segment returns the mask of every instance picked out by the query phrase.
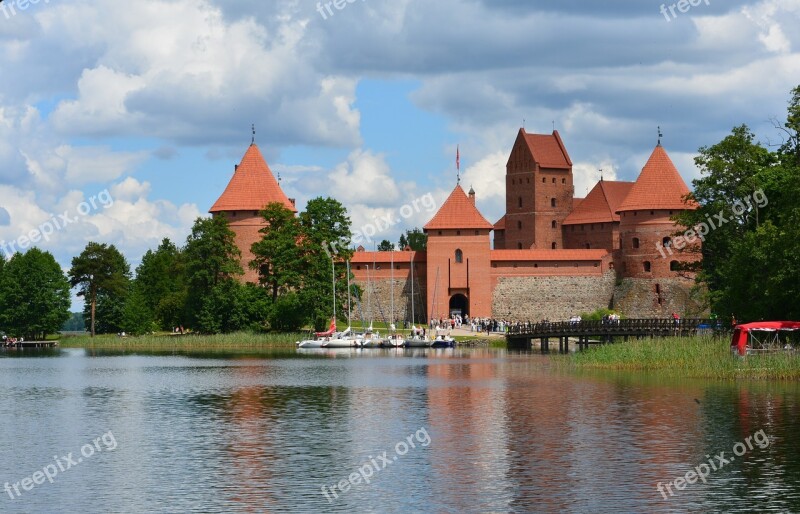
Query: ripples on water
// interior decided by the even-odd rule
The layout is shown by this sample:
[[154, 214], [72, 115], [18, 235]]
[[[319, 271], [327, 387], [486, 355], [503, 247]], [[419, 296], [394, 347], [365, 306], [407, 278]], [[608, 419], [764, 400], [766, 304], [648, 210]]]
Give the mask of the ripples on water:
[[[81, 446], [110, 431], [118, 444], [114, 451], [104, 450], [12, 501], [6, 492], [0, 503], [1, 512], [540, 512], [800, 512], [800, 457], [797, 384], [776, 383], [739, 384], [678, 381], [627, 375], [571, 375], [552, 371], [548, 357], [491, 351], [341, 351], [239, 358], [169, 355], [87, 356], [83, 350], [66, 350], [44, 357], [0, 358], [0, 383], [5, 393], [0, 400], [0, 483], [18, 481], [70, 452], [79, 457]], [[707, 484], [695, 483], [665, 501], [655, 485], [670, 482], [723, 451], [730, 457], [733, 445], [762, 429], [773, 438], [768, 449], [755, 448], [708, 477]], [[321, 493], [384, 452], [399, 458], [332, 502]], [[395, 453], [396, 445], [410, 435], [417, 446], [401, 457]], [[431, 438], [426, 448], [413, 435], [422, 428]]]

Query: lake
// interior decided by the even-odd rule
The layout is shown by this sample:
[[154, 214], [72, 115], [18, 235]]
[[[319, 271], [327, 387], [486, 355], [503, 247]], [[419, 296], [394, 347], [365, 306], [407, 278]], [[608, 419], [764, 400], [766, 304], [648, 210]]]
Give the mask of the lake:
[[5, 394], [0, 399], [1, 512], [553, 512], [800, 512], [800, 386], [796, 383], [669, 380], [642, 374], [565, 372], [553, 366], [553, 357], [496, 350], [405, 350], [279, 351], [253, 355], [197, 354], [117, 354], [71, 349], [36, 353], [0, 352], [0, 380]]

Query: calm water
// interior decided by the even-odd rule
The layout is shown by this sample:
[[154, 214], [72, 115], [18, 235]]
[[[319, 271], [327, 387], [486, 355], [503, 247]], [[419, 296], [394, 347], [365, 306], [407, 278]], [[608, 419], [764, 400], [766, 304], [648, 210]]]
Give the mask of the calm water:
[[[0, 382], [5, 393], [0, 399], [0, 483], [12, 486], [0, 499], [1, 512], [590, 512], [800, 512], [800, 389], [796, 383], [745, 383], [670, 381], [631, 375], [569, 375], [550, 370], [547, 357], [485, 350], [398, 351], [286, 354], [240, 357], [197, 355], [92, 355], [83, 350], [66, 350], [50, 354], [0, 354]], [[678, 491], [673, 481], [709, 460], [722, 468]], [[669, 483], [674, 495], [665, 500], [656, 487]], [[33, 475], [45, 468], [53, 476]]]

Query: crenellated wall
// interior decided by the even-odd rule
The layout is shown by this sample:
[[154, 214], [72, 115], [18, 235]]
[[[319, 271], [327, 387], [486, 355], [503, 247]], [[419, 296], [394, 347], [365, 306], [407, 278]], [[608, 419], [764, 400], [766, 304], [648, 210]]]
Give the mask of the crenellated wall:
[[695, 281], [687, 278], [663, 278], [655, 279], [633, 278], [623, 278], [614, 290], [614, 308], [620, 311], [628, 318], [663, 318], [668, 317], [675, 313], [682, 317], [703, 317], [709, 314], [703, 303], [699, 292], [695, 291]]

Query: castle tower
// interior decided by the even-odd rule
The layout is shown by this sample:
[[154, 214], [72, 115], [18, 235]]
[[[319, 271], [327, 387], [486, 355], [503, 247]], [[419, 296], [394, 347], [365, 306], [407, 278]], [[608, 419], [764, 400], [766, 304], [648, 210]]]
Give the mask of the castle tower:
[[601, 179], [582, 201], [576, 206], [563, 223], [564, 247], [570, 249], [605, 249], [610, 252], [617, 252], [620, 248], [620, 239], [619, 235], [620, 217], [617, 210], [633, 187], [633, 182], [609, 181]]
[[574, 188], [573, 183], [572, 162], [558, 132], [554, 130], [551, 135], [529, 134], [520, 129], [507, 164], [506, 185], [506, 215], [496, 223], [495, 249], [563, 249], [562, 223], [572, 210]]
[[423, 228], [428, 237], [427, 248], [427, 316], [438, 318], [448, 318], [454, 312], [473, 317], [488, 317], [492, 315], [492, 295], [490, 271], [490, 242], [489, 235], [493, 227], [481, 214], [475, 205], [474, 190], [469, 197], [458, 184], [433, 218]]
[[679, 228], [671, 218], [680, 211], [698, 208], [695, 203], [685, 204], [684, 197], [690, 193], [689, 189], [663, 147], [659, 143], [654, 150], [639, 176], [617, 211], [620, 215], [620, 243], [623, 261], [621, 273], [624, 277], [639, 278], [667, 278], [679, 276], [678, 269], [680, 263], [699, 259], [699, 254], [684, 252], [672, 247], [672, 239]]
[[258, 282], [258, 273], [250, 268], [249, 264], [253, 257], [251, 245], [261, 239], [259, 231], [267, 225], [258, 213], [270, 203], [279, 202], [296, 214], [295, 201], [286, 196], [275, 178], [256, 144], [252, 142], [239, 164], [235, 166], [234, 174], [225, 190], [209, 211], [214, 216], [227, 216], [231, 229], [236, 235], [236, 243], [242, 254], [241, 265], [245, 272], [243, 278], [245, 282]]

